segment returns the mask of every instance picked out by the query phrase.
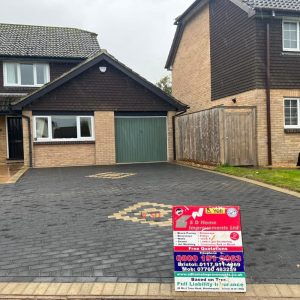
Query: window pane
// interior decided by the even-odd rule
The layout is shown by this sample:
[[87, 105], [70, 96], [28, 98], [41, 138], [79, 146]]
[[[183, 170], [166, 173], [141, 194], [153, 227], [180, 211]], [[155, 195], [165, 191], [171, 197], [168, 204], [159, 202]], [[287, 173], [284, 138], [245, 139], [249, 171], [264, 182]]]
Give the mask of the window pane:
[[291, 126], [292, 125], [298, 126], [298, 100], [285, 100], [285, 125]]
[[47, 83], [47, 65], [43, 64], [38, 64], [37, 63], [36, 68], [37, 84], [43, 84]]
[[21, 78], [21, 85], [34, 85], [33, 69], [33, 65], [31, 64], [20, 64]]
[[283, 26], [284, 30], [283, 30], [284, 48], [297, 49], [297, 42], [298, 38], [297, 33], [297, 23], [289, 22], [285, 22]]
[[92, 137], [92, 131], [91, 126], [92, 126], [91, 122], [91, 118], [89, 117], [80, 117], [80, 127], [81, 137]]
[[15, 63], [6, 63], [7, 79], [7, 83], [10, 84], [16, 84], [18, 83], [17, 70], [17, 64]]
[[52, 116], [52, 138], [55, 139], [60, 139], [77, 138], [77, 128], [76, 117], [74, 116]]
[[48, 125], [48, 118], [36, 118], [36, 138], [49, 138]]

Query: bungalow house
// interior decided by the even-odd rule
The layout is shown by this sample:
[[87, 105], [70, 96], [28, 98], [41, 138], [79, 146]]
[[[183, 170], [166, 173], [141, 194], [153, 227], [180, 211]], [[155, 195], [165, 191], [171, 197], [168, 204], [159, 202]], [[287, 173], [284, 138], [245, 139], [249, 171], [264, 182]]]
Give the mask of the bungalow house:
[[105, 51], [100, 49], [96, 34], [78, 29], [22, 25], [0, 24], [0, 163], [4, 164], [11, 161], [24, 161], [24, 165], [36, 167], [77, 166], [85, 165], [164, 161], [173, 160], [173, 138], [172, 117], [179, 111], [185, 111], [187, 106], [168, 95], [127, 67]]
[[250, 107], [256, 107], [256, 136], [258, 164], [279, 166], [286, 165], [296, 165], [300, 149], [300, 0], [197, 0], [181, 15], [177, 18], [175, 23], [177, 29], [166, 65], [167, 69], [172, 70], [173, 84], [173, 96], [187, 103], [190, 107], [192, 112], [201, 111], [219, 106]]

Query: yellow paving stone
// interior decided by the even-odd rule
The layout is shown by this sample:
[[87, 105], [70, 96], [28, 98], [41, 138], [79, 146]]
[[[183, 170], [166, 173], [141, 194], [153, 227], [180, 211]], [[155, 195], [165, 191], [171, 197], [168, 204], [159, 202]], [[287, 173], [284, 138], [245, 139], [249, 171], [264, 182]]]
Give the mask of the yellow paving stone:
[[269, 296], [264, 284], [255, 284], [253, 285], [252, 286], [254, 291], [256, 295], [256, 296], [263, 297], [267, 297]]
[[1, 295], [2, 291], [8, 284], [7, 282], [0, 282], [0, 293]]
[[80, 291], [81, 287], [83, 284], [81, 283], [73, 283], [70, 288], [67, 294], [68, 295], [78, 295], [79, 291]]
[[136, 295], [141, 296], [147, 296], [148, 294], [149, 284], [147, 283], [140, 283], [142, 284], [138, 284], [138, 289], [137, 287]]
[[18, 283], [16, 287], [15, 287], [11, 293], [11, 294], [16, 295], [22, 295], [22, 293], [26, 288], [29, 284], [30, 283]]
[[34, 291], [36, 290], [40, 283], [29, 283], [28, 285], [23, 292], [23, 295], [33, 295]]
[[57, 292], [61, 284], [62, 283], [51, 283], [47, 290], [45, 291], [44, 295], [52, 295], [50, 296], [56, 295]]
[[291, 297], [293, 296], [293, 292], [292, 291], [287, 284], [276, 284], [276, 286], [280, 293], [282, 297]]
[[132, 296], [136, 295], [137, 288], [138, 284], [136, 283], [129, 283], [126, 285], [126, 289], [124, 295], [128, 296]]
[[289, 287], [291, 290], [294, 296], [299, 297], [300, 299], [300, 284], [298, 285], [289, 285]]
[[238, 293], [238, 295], [250, 297], [254, 297], [256, 296], [255, 291], [253, 287], [253, 285], [247, 285], [246, 288], [246, 293]]
[[149, 284], [148, 295], [152, 296], [156, 296], [159, 295], [160, 291], [160, 284], [156, 283], [151, 283]]
[[112, 295], [114, 291], [115, 287], [115, 283], [105, 283], [102, 293], [102, 295]]
[[2, 289], [1, 293], [4, 295], [7, 295], [11, 294], [13, 290], [17, 287], [17, 283], [9, 283]]
[[264, 285], [267, 292], [270, 297], [280, 297], [281, 295], [275, 284], [266, 284]]
[[72, 285], [72, 283], [61, 283], [61, 284], [55, 295], [63, 295], [63, 296], [67, 295]]
[[93, 295], [99, 296], [102, 295], [102, 290], [103, 292], [104, 286], [106, 284], [102, 283], [95, 283], [92, 289], [90, 294]]
[[126, 288], [126, 283], [117, 283], [116, 285], [115, 283], [115, 288], [113, 294], [113, 295], [120, 296], [124, 295]]
[[79, 293], [79, 295], [87, 296], [91, 294], [90, 293], [92, 289], [94, 283], [83, 283], [83, 284]]
[[37, 287], [33, 294], [36, 295], [44, 295], [44, 294], [49, 287], [50, 285], [50, 283], [40, 283]]
[[164, 296], [168, 296], [171, 295], [171, 286], [172, 288], [171, 284], [161, 284], [160, 287], [160, 295]]

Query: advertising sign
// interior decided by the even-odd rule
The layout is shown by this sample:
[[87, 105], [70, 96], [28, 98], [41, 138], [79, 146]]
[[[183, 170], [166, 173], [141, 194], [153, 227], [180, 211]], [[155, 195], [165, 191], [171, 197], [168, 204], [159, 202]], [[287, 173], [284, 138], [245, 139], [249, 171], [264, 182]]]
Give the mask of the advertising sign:
[[220, 207], [206, 206], [173, 206], [173, 213], [174, 267], [175, 287], [176, 291], [230, 292], [246, 292], [246, 282], [244, 266], [244, 261], [241, 224], [240, 215], [240, 207], [236, 206], [224, 206]]

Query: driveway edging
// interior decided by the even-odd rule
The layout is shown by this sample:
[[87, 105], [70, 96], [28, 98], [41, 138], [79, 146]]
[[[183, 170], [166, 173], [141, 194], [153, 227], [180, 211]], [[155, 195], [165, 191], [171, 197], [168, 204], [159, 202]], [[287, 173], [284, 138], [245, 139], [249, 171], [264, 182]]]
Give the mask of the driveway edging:
[[174, 284], [154, 283], [64, 283], [15, 283], [0, 283], [0, 299], [78, 299], [84, 299], [88, 297], [88, 299], [197, 299], [201, 298], [210, 299], [271, 299], [300, 299], [300, 285], [272, 284], [251, 284], [247, 285], [247, 293], [237, 293], [179, 292], [174, 292]]
[[282, 188], [272, 185], [258, 181], [246, 178], [223, 173], [203, 168], [190, 165], [183, 162], [174, 162], [174, 164], [190, 168], [207, 172], [220, 175], [245, 182], [256, 185], [273, 190], [279, 192], [287, 194], [295, 197], [300, 198], [300, 193], [293, 191], [287, 190], [289, 189]]

